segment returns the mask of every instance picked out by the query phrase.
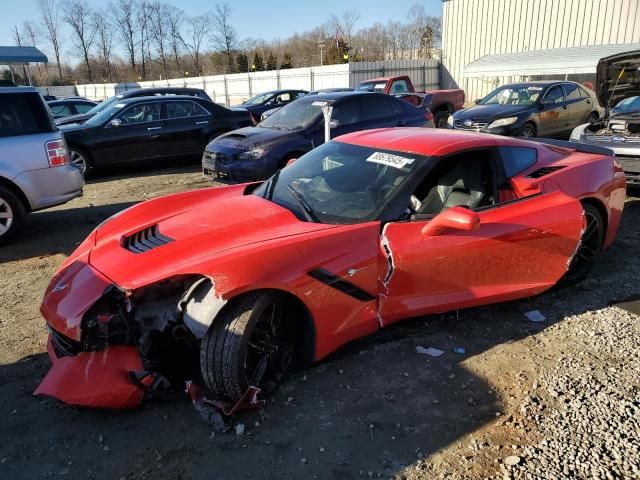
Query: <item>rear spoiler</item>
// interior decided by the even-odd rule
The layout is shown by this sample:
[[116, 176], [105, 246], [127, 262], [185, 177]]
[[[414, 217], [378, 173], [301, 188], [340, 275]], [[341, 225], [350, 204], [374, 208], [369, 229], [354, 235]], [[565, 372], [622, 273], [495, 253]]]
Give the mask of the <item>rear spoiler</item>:
[[[420, 105], [417, 105], [418, 108], [429, 108], [432, 103], [433, 95], [429, 93], [406, 92], [408, 93], [402, 93], [392, 94], [394, 97], [402, 99], [409, 97], [415, 97], [422, 98], [422, 101]], [[411, 103], [413, 102], [408, 102]]]
[[613, 150], [603, 147], [591, 145], [575, 142], [544, 138], [528, 138], [527, 140], [557, 147], [571, 149], [583, 153], [598, 154], [610, 156], [614, 156]]

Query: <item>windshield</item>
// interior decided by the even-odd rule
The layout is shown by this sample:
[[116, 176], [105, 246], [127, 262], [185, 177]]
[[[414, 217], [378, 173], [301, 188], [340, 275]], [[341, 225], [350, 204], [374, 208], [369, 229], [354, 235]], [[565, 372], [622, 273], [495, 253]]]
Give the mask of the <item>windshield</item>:
[[322, 116], [322, 107], [326, 105], [327, 101], [305, 101], [297, 100], [283, 107], [272, 114], [258, 125], [264, 127], [285, 129], [290, 130], [302, 129], [308, 127], [319, 120]]
[[126, 105], [122, 103], [115, 103], [114, 105], [112, 101], [112, 104], [108, 106], [85, 122], [85, 125], [94, 126], [99, 126], [104, 124], [117, 112], [123, 108]]
[[244, 101], [244, 105], [258, 105], [262, 104], [268, 100], [269, 98], [273, 96], [273, 93], [264, 93], [253, 97], [245, 102]]
[[86, 114], [91, 115], [95, 115], [101, 112], [119, 100], [120, 100], [121, 96], [117, 95], [109, 98], [101, 103], [98, 104], [86, 112]]
[[378, 219], [391, 198], [400, 190], [423, 161], [411, 154], [376, 150], [372, 148], [331, 141], [309, 152], [293, 163], [277, 173], [253, 192], [292, 211], [298, 218], [313, 222], [332, 224], [350, 224], [371, 221]]
[[356, 90], [359, 91], [373, 92], [384, 93], [386, 82], [364, 82], [358, 86]]
[[537, 102], [544, 88], [544, 87], [536, 85], [512, 85], [498, 88], [492, 92], [478, 103], [482, 105], [498, 104], [509, 105], [531, 105]]
[[612, 113], [617, 114], [636, 113], [640, 113], [640, 96], [633, 96], [622, 100], [612, 109]]

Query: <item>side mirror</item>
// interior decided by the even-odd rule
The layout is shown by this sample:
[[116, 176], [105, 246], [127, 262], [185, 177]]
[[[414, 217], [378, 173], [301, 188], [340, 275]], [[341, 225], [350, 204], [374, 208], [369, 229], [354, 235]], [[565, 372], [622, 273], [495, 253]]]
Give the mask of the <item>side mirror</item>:
[[290, 159], [289, 159], [286, 165], [288, 166], [294, 163], [297, 159], [298, 158], [292, 158]]
[[110, 127], [116, 128], [121, 126], [122, 125], [122, 121], [119, 119], [112, 119], [108, 124], [109, 128]]
[[466, 231], [473, 231], [478, 229], [480, 225], [480, 218], [476, 212], [460, 206], [455, 206], [445, 210], [436, 216], [426, 225], [422, 228], [421, 233], [425, 236], [437, 236], [443, 233], [445, 229], [452, 229]]

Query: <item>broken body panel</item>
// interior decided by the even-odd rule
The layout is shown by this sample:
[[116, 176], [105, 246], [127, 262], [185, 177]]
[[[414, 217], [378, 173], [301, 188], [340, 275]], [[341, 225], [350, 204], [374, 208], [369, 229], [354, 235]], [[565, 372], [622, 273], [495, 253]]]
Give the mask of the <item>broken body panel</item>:
[[[392, 129], [343, 136], [341, 142], [439, 157], [477, 146], [520, 145], [538, 149], [538, 162], [510, 180], [516, 199], [475, 213], [479, 221], [468, 231], [448, 227], [428, 234], [424, 227], [436, 219], [423, 219], [334, 225], [300, 220], [290, 210], [251, 193], [255, 183], [187, 192], [144, 202], [130, 208], [96, 229], [63, 264], [46, 291], [41, 310], [52, 330], [53, 367], [35, 394], [48, 394], [71, 404], [110, 408], [126, 408], [142, 402], [144, 390], [126, 375], [139, 370], [165, 373], [190, 356], [215, 320], [235, 298], [257, 290], [276, 290], [301, 303], [310, 323], [307, 334], [309, 359], [319, 360], [346, 343], [403, 318], [525, 297], [545, 291], [562, 277], [578, 247], [583, 223], [582, 197], [601, 203], [608, 222], [606, 246], [613, 240], [624, 201], [624, 187], [610, 158], [583, 154], [503, 137], [445, 131], [426, 135], [413, 129]], [[543, 165], [561, 161], [563, 168], [543, 178], [527, 178], [527, 174]], [[79, 372], [84, 372], [83, 383], [72, 385]], [[180, 355], [166, 353], [182, 349]]]

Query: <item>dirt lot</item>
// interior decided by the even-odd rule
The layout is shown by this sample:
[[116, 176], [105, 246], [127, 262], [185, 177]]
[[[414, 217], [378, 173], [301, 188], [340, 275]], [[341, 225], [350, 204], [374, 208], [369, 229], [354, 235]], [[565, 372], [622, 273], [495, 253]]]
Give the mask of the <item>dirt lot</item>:
[[[639, 294], [637, 273], [640, 267], [637, 249], [640, 226], [640, 201], [628, 200], [618, 241], [602, 258], [590, 279], [575, 287], [508, 304], [409, 321], [351, 345], [306, 372], [296, 375], [279, 391], [262, 412], [244, 415], [237, 420], [245, 425], [245, 435], [212, 433], [182, 392], [168, 394], [129, 412], [96, 411], [74, 408], [30, 395], [49, 367], [45, 351], [46, 333], [38, 309], [43, 291], [57, 266], [101, 220], [137, 201], [162, 194], [210, 185], [195, 167], [179, 169], [129, 172], [125, 175], [100, 177], [87, 185], [84, 197], [61, 207], [29, 216], [23, 241], [0, 251], [0, 478], [27, 479], [46, 477], [126, 479], [354, 478], [640, 478], [637, 437], [640, 402], [640, 332], [635, 315], [607, 304]], [[438, 359], [416, 353], [416, 346], [434, 346], [447, 352]], [[542, 323], [528, 322], [522, 313], [538, 308], [548, 319]], [[453, 353], [454, 347], [464, 347], [466, 354]]]

